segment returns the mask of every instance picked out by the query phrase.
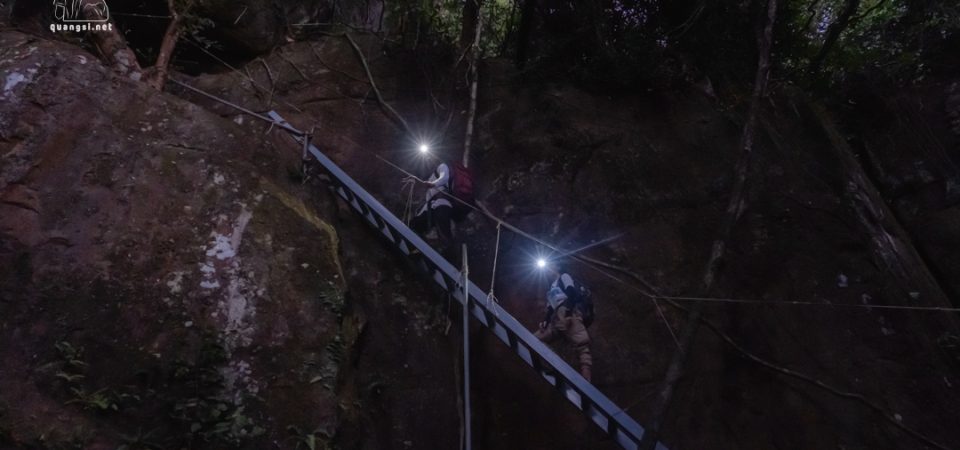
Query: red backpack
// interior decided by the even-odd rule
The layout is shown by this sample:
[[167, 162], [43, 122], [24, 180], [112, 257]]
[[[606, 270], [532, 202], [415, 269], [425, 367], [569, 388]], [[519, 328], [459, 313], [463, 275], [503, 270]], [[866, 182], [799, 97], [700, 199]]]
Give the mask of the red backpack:
[[460, 163], [456, 162], [451, 164], [452, 170], [450, 181], [450, 191], [456, 198], [470, 205], [475, 205], [474, 184], [474, 176], [472, 170], [466, 167]]
[[474, 175], [472, 170], [457, 162], [449, 164], [452, 169], [449, 184], [450, 193], [459, 201], [454, 201], [452, 219], [456, 222], [462, 222], [469, 214], [475, 205], [474, 182]]

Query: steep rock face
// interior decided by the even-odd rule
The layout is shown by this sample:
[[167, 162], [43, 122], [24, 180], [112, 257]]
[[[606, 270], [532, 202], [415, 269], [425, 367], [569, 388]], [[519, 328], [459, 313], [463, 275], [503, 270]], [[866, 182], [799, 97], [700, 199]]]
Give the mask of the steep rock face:
[[[338, 442], [346, 448], [444, 449], [457, 447], [459, 428], [457, 397], [459, 336], [447, 316], [457, 311], [400, 258], [385, 249], [380, 235], [341, 203], [333, 223], [342, 239], [342, 260], [356, 313], [362, 316], [369, 327], [358, 343], [348, 370], [360, 408], [338, 436]], [[260, 112], [274, 108], [300, 129], [316, 129], [312, 142], [381, 201], [399, 215], [408, 197], [398, 190], [398, 172], [376, 159], [376, 155], [403, 160], [411, 145], [377, 105], [355, 52], [344, 38], [331, 38], [287, 45], [248, 67], [251, 78], [235, 72], [195, 77], [190, 84]], [[397, 67], [406, 67], [381, 52], [380, 41], [370, 36], [356, 35], [356, 41], [368, 59], [382, 93], [390, 102], [398, 99]], [[251, 130], [263, 130], [263, 125], [227, 106], [183, 89], [179, 94]], [[396, 104], [404, 115], [413, 115], [423, 106], [413, 101]], [[307, 184], [320, 193], [327, 188], [314, 176]], [[414, 163], [415, 170], [427, 170], [427, 166]]]
[[910, 231], [942, 284], [955, 300], [960, 292], [960, 277], [955, 276], [960, 268], [957, 243], [960, 237], [956, 224], [960, 216], [960, 139], [960, 83], [955, 80], [933, 81], [893, 92], [889, 88], [866, 83], [849, 93], [850, 101], [847, 125], [861, 158], [899, 218]]
[[0, 310], [4, 345], [0, 357], [0, 439], [16, 445], [81, 445], [91, 448], [113, 448], [136, 439], [165, 446], [251, 446], [259, 448], [288, 439], [290, 425], [304, 438], [317, 430], [331, 437], [339, 422], [338, 375], [341, 363], [360, 331], [354, 326], [342, 327], [345, 281], [339, 264], [337, 233], [317, 216], [280, 165], [283, 147], [189, 103], [126, 80], [117, 79], [93, 57], [77, 48], [10, 32], [0, 33], [0, 78], [3, 89], [0, 110]]

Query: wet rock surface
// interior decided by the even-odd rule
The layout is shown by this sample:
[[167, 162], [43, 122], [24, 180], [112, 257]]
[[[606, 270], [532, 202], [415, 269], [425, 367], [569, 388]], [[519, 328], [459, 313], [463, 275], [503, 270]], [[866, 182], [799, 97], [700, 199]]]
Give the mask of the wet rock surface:
[[331, 437], [339, 422], [338, 376], [343, 350], [353, 342], [341, 326], [345, 284], [338, 257], [338, 234], [318, 216], [286, 174], [275, 155], [282, 150], [264, 138], [187, 102], [111, 76], [91, 55], [69, 46], [6, 32], [0, 34], [0, 72], [7, 78], [0, 113], [3, 165], [0, 169], [0, 315], [4, 316], [0, 401], [7, 440], [20, 445], [78, 445], [88, 448], [114, 448], [126, 441], [139, 439], [165, 447], [267, 445], [289, 439], [289, 425], [309, 434], [320, 428]]

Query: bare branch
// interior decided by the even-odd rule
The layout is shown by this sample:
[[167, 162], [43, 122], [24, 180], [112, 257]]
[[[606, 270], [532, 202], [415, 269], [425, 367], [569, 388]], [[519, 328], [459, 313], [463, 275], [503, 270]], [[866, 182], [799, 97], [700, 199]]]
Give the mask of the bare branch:
[[[811, 384], [836, 396], [856, 401], [869, 408], [889, 422], [906, 433], [932, 447], [943, 450], [949, 450], [946, 446], [940, 444], [897, 420], [894, 416], [861, 394], [842, 390], [813, 377], [776, 364], [760, 357], [744, 348], [728, 335], [720, 330], [719, 326], [707, 319], [700, 317], [700, 321], [717, 336], [746, 358], [768, 369]], [[669, 299], [665, 299], [670, 305], [682, 310], [691, 311]]]
[[348, 32], [341, 34], [348, 40], [361, 62], [367, 75], [370, 84], [381, 107], [387, 111], [404, 129], [409, 136], [416, 137], [416, 133], [414, 133], [405, 119], [389, 104], [384, 100], [376, 84], [366, 59], [362, 51]]
[[[769, 62], [772, 45], [773, 26], [776, 18], [777, 0], [768, 0], [766, 22], [763, 32], [758, 35], [758, 63], [748, 116], [740, 140], [741, 154], [735, 169], [736, 177], [724, 218], [717, 237], [714, 241], [702, 281], [704, 295], [708, 295], [712, 289], [720, 263], [724, 257], [726, 246], [732, 231], [745, 208], [746, 200], [745, 196], [748, 171], [753, 154], [753, 147], [758, 114], [769, 76]], [[667, 371], [662, 389], [654, 406], [654, 418], [648, 433], [643, 438], [640, 448], [652, 450], [657, 442], [661, 424], [671, 400], [676, 384], [683, 373], [686, 360], [700, 321], [702, 312], [702, 304], [697, 304], [690, 310], [687, 322], [681, 333], [681, 348], [673, 357]]]
[[[162, 90], [168, 76], [169, 70], [169, 64], [181, 33], [181, 24], [183, 17], [177, 10], [173, 0], [168, 0], [167, 3], [171, 18], [164, 35], [156, 62], [146, 80], [147, 84], [158, 90]], [[188, 1], [183, 12], [185, 13], [190, 7], [193, 1]]]
[[[479, 4], [477, 4], [477, 13], [474, 39], [471, 47], [470, 72], [470, 100], [469, 109], [466, 126], [462, 164], [466, 167], [469, 165], [469, 159], [471, 147], [476, 111], [478, 83], [478, 66], [480, 54], [480, 43], [481, 33], [483, 26], [483, 16]], [[479, 0], [472, 0], [476, 2]]]
[[283, 60], [293, 67], [304, 80], [309, 80], [310, 78], [306, 75], [304, 71], [291, 60], [284, 55], [282, 49], [277, 53], [279, 58]]

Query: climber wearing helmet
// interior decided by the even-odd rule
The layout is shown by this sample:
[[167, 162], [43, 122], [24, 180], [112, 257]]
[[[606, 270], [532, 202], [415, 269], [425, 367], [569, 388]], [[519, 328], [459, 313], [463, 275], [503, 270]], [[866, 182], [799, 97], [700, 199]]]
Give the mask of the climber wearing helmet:
[[548, 343], [561, 336], [575, 347], [579, 357], [581, 375], [589, 382], [592, 374], [592, 358], [590, 350], [590, 338], [584, 321], [586, 312], [583, 306], [586, 302], [583, 292], [571, 276], [565, 269], [554, 262], [550, 262], [541, 259], [536, 262], [540, 269], [545, 270], [549, 278], [553, 280], [547, 291], [546, 316], [533, 336], [544, 342]]

